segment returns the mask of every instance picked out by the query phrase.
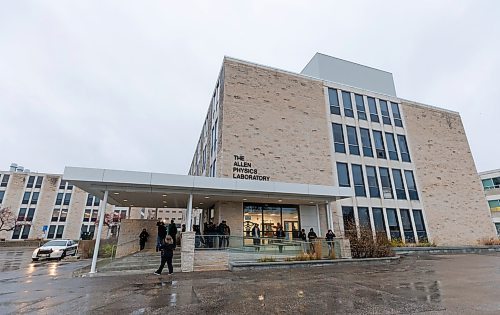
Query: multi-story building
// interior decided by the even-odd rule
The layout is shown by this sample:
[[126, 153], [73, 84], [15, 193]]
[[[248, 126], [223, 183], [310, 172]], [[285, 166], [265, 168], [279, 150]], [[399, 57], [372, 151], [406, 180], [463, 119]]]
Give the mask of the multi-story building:
[[481, 178], [484, 190], [491, 214], [491, 217], [496, 228], [497, 234], [500, 237], [500, 169], [495, 170], [487, 171], [479, 173], [480, 178]]
[[[88, 232], [94, 234], [98, 217], [100, 199], [63, 180], [61, 174], [52, 174], [36, 173], [13, 164], [9, 171], [0, 171], [0, 209], [7, 208], [16, 217], [16, 227], [11, 231], [0, 231], [0, 239], [11, 240], [34, 239], [56, 239], [60, 238], [79, 239], [82, 232]], [[103, 229], [102, 237], [107, 238], [117, 234], [120, 220], [124, 218], [139, 219], [156, 219], [168, 221], [172, 219], [178, 224], [185, 223], [185, 209], [125, 207], [116, 207], [107, 203], [106, 208], [106, 224], [108, 228]]]
[[[315, 206], [291, 204], [249, 203], [244, 199], [226, 206], [240, 211], [231, 212], [231, 218], [236, 215], [244, 235], [256, 222], [264, 233], [270, 235], [279, 222], [290, 236], [304, 225], [315, 226], [324, 235], [331, 216], [336, 234], [352, 235], [362, 226], [405, 242], [431, 241], [441, 245], [475, 244], [478, 240], [495, 235], [485, 202], [481, 195], [481, 185], [459, 113], [403, 99], [396, 95], [392, 74], [379, 70], [320, 54], [316, 54], [300, 74], [226, 57], [216, 83], [209, 108], [189, 171], [191, 175], [251, 180], [323, 185], [354, 188], [355, 197]], [[216, 209], [206, 209], [203, 214], [204, 220], [221, 220], [230, 214]], [[312, 218], [308, 213], [317, 213]]]

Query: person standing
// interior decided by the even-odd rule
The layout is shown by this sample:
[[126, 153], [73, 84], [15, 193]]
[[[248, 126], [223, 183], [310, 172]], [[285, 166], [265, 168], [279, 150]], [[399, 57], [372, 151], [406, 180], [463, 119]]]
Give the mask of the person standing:
[[159, 248], [162, 244], [163, 239], [165, 238], [167, 234], [165, 225], [163, 221], [159, 220], [156, 225], [157, 225], [157, 235], [156, 252], [160, 251], [159, 250]]
[[334, 244], [333, 242], [335, 237], [336, 237], [332, 230], [330, 228], [326, 234], [325, 238], [327, 242], [329, 253], [329, 257], [332, 257], [333, 250], [334, 248]]
[[144, 228], [140, 234], [139, 236], [140, 246], [140, 247], [141, 252], [144, 248], [146, 243], [149, 236], [149, 234], [145, 228]]
[[176, 242], [177, 228], [175, 222], [174, 224], [174, 219], [172, 219], [170, 225], [168, 227], [168, 235], [171, 236], [172, 240], [173, 240], [174, 248], [176, 247]]
[[161, 262], [159, 267], [157, 271], [154, 272], [155, 275], [161, 275], [163, 269], [165, 265], [166, 262], [167, 264], [168, 270], [168, 274], [171, 275], [173, 274], [173, 266], [172, 262], [173, 258], [173, 252], [175, 248], [172, 237], [169, 235], [165, 238], [167, 239], [162, 240], [162, 245], [160, 246], [161, 256]]
[[311, 253], [315, 253], [314, 245], [313, 242], [315, 242], [317, 238], [317, 236], [313, 229], [314, 228], [310, 228], [310, 230], [308, 234], [308, 237], [310, 244]]
[[253, 245], [255, 246], [255, 250], [258, 251], [260, 251], [260, 229], [258, 224], [256, 223], [252, 229], [251, 232], [253, 240]]
[[302, 248], [304, 253], [306, 253], [308, 249], [307, 248], [307, 236], [305, 232], [305, 229], [301, 229], [301, 231], [299, 233], [299, 238], [302, 242]]
[[283, 250], [283, 246], [282, 244], [283, 240], [285, 237], [285, 233], [283, 229], [283, 228], [279, 222], [277, 226], [276, 237], [278, 239], [277, 243], [278, 242], [279, 251], [281, 254]]

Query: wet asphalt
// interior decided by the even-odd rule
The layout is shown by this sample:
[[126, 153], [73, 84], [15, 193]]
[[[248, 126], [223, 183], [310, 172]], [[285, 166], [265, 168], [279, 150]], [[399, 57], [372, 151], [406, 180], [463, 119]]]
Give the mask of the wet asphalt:
[[45, 261], [32, 263], [30, 257], [32, 250], [0, 248], [0, 314], [169, 314], [283, 314], [416, 314], [500, 314], [500, 254], [407, 257], [395, 262], [370, 265], [345, 265], [299, 269], [264, 270], [231, 272], [225, 271], [203, 272], [157, 276], [153, 275], [132, 275], [89, 277], [74, 277], [72, 273], [90, 261]]

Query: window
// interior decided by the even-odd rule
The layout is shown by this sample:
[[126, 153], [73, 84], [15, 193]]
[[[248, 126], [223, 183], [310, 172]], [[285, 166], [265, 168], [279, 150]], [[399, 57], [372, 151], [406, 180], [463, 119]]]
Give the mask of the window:
[[402, 122], [400, 113], [398, 104], [396, 103], [391, 102], [391, 107], [393, 115], [394, 120], [394, 124], [399, 127], [403, 127], [403, 123]]
[[56, 227], [55, 225], [50, 225], [49, 228], [47, 236], [48, 240], [49, 239], [55, 238], [54, 237]]
[[331, 114], [341, 115], [340, 108], [338, 97], [338, 94], [336, 89], [328, 88], [328, 95], [329, 99], [330, 109]]
[[371, 222], [369, 214], [369, 211], [367, 207], [358, 207], [358, 216], [359, 224], [361, 228], [369, 229], [371, 232]]
[[83, 221], [86, 222], [90, 222], [91, 213], [91, 209], [85, 209], [84, 214], [84, 216]]
[[383, 216], [383, 212], [382, 208], [372, 208], [373, 218], [375, 229], [378, 238], [379, 236], [386, 238], [386, 232], [385, 221]]
[[403, 162], [411, 162], [410, 156], [407, 145], [406, 138], [404, 135], [397, 135], [399, 147], [401, 153], [401, 157]]
[[59, 187], [59, 189], [63, 189], [64, 190], [66, 185], [66, 181], [62, 180], [61, 181]]
[[66, 222], [67, 215], [68, 211], [68, 209], [62, 209], [61, 212], [59, 220], [59, 222]]
[[382, 188], [382, 191], [384, 199], [393, 199], [392, 187], [389, 172], [390, 171], [386, 168], [380, 167], [379, 170]]
[[70, 203], [71, 197], [71, 193], [66, 193], [64, 197], [64, 200], [63, 205], [69, 205]]
[[489, 208], [490, 206], [490, 211], [500, 211], [500, 200], [488, 200]]
[[33, 188], [34, 183], [35, 179], [35, 176], [29, 176], [28, 180], [27, 185], [26, 187], [29, 188]]
[[389, 157], [392, 160], [399, 160], [396, 146], [394, 136], [392, 133], [386, 133], [388, 132], [385, 133], [386, 137], [387, 145]]
[[333, 123], [332, 125], [334, 144], [335, 152], [341, 153], [345, 153], [345, 145], [343, 132], [342, 125]]
[[406, 200], [407, 198], [405, 189], [404, 185], [401, 171], [398, 169], [392, 169], [392, 172], [396, 194], [397, 199], [402, 200]]
[[383, 123], [388, 125], [392, 125], [389, 111], [387, 101], [383, 100], [379, 100], [381, 112], [382, 118]]
[[375, 144], [376, 154], [378, 158], [381, 158], [386, 159], [386, 156], [384, 142], [382, 135], [382, 132], [374, 130], [373, 131], [373, 135]]
[[99, 206], [100, 204], [100, 200], [97, 196], [96, 198], [95, 196], [93, 204], [95, 206]]
[[353, 164], [352, 164], [353, 184], [354, 182], [355, 195], [358, 196], [366, 197], [366, 194], [364, 182], [363, 173], [361, 165]]
[[51, 222], [57, 222], [59, 218], [60, 209], [54, 209], [52, 215]]
[[97, 220], [98, 215], [98, 211], [99, 210], [95, 209], [92, 211], [91, 222], [96, 222]]
[[[92, 199], [95, 197], [89, 194], [88, 196], [87, 194], [87, 204], [86, 202], [87, 207], [91, 207], [92, 205]], [[58, 197], [60, 196], [58, 195], [57, 195]], [[62, 197], [61, 198], [62, 200]]]
[[417, 235], [419, 242], [426, 242], [428, 241], [427, 237], [426, 230], [423, 218], [423, 215], [421, 210], [413, 209], [413, 214]]
[[26, 221], [33, 221], [34, 216], [35, 208], [29, 208], [26, 218]]
[[64, 227], [64, 225], [59, 225], [57, 228], [57, 229], [55, 237], [57, 239], [62, 239], [63, 235]]
[[486, 190], [491, 189], [500, 188], [500, 177], [496, 177], [494, 178], [484, 179], [482, 180], [483, 188]]
[[0, 205], [3, 201], [4, 195], [5, 195], [5, 191], [0, 191]]
[[408, 209], [400, 209], [400, 213], [403, 230], [406, 242], [413, 243], [415, 242], [415, 238], [411, 221], [410, 214]]
[[36, 181], [35, 188], [41, 188], [43, 180], [43, 176], [38, 176]]
[[10, 176], [9, 174], [4, 174], [4, 175], [1, 182], [0, 183], [0, 187], [5, 187], [9, 184], [8, 183]]
[[344, 232], [345, 236], [349, 238], [353, 237], [357, 237], [357, 233], [356, 229], [354, 211], [353, 207], [347, 206], [342, 206], [342, 211], [344, 227]]
[[72, 190], [73, 189], [73, 185], [69, 185], [68, 183], [67, 188], [67, 190]]
[[375, 99], [371, 97], [367, 97], [369, 110], [370, 112], [370, 120], [373, 122], [379, 122], [379, 119], [378, 112]]
[[415, 182], [413, 172], [410, 170], [406, 170], [404, 171], [405, 175], [406, 183], [407, 186], [410, 199], [411, 200], [419, 200], [419, 198]]
[[344, 109], [344, 115], [348, 117], [354, 117], [353, 111], [351, 98], [351, 94], [350, 92], [342, 91], [342, 97]]
[[57, 205], [61, 205], [62, 204], [63, 196], [65, 194], [61, 193], [58, 193], [57, 195], [55, 204]]
[[12, 239], [19, 239], [21, 232], [21, 231], [23, 227], [22, 225], [16, 225], [13, 231]]
[[24, 227], [21, 234], [21, 239], [28, 239], [29, 234], [31, 227], [30, 225], [24, 225]]
[[372, 149], [371, 140], [370, 134], [368, 129], [362, 128], [360, 128], [361, 144], [362, 142], [363, 152], [363, 156], [368, 157], [373, 157], [373, 153]]
[[23, 196], [22, 204], [27, 204], [29, 203], [30, 195], [31, 197], [31, 192], [25, 192]]
[[399, 221], [396, 213], [396, 209], [387, 208], [386, 211], [387, 219], [391, 238], [394, 239], [401, 239], [401, 234], [399, 226]]
[[358, 155], [360, 155], [359, 146], [357, 137], [356, 128], [351, 126], [347, 126], [347, 135], [349, 147], [349, 154]]
[[350, 187], [350, 183], [349, 176], [348, 167], [346, 163], [337, 162], [337, 172], [339, 184], [340, 187]]
[[500, 223], [495, 223], [496, 230], [497, 232], [497, 236], [500, 236]]
[[27, 208], [20, 208], [19, 213], [17, 219], [17, 221], [25, 221], [26, 217], [26, 214]]
[[31, 200], [31, 204], [36, 205], [38, 201], [39, 196], [39, 192], [33, 192]]
[[355, 100], [356, 104], [357, 112], [358, 119], [367, 120], [366, 111], [363, 96], [358, 94], [355, 94]]
[[379, 188], [377, 175], [376, 170], [376, 168], [372, 166], [366, 166], [367, 178], [370, 195], [371, 198], [380, 198], [380, 192]]

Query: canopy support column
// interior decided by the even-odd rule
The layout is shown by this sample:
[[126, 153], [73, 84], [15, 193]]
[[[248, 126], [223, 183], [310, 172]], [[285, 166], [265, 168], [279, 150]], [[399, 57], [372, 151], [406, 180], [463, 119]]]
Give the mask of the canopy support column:
[[328, 229], [329, 229], [333, 231], [333, 216], [331, 210], [331, 205], [330, 201], [327, 201], [326, 204], [326, 208], [328, 224]]
[[192, 230], [192, 214], [193, 210], [192, 207], [192, 203], [193, 197], [191, 192], [189, 195], [189, 197], [187, 206], [186, 221], [186, 230], [187, 232], [191, 232]]
[[107, 202], [108, 196], [108, 190], [105, 190], [104, 197], [100, 204], [100, 210], [98, 230], [97, 232], [95, 245], [93, 255], [93, 256], [90, 274], [96, 273], [96, 266], [99, 249], [102, 230]]

